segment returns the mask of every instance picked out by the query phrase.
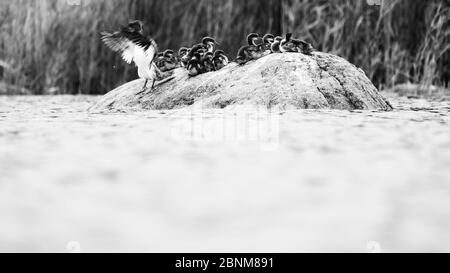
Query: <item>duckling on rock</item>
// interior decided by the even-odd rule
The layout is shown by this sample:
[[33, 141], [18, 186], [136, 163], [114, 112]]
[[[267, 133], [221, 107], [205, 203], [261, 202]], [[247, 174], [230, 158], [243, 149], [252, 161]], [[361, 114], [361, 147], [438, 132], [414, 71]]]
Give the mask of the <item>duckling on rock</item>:
[[187, 54], [183, 57], [182, 61], [187, 63], [192, 59], [194, 58], [195, 54], [199, 53], [202, 55], [207, 51], [207, 47], [203, 43], [201, 44], [197, 44], [192, 47]]
[[181, 65], [183, 67], [187, 67], [188, 62], [186, 61], [185, 57], [185, 55], [186, 57], [190, 50], [190, 48], [185, 47], [181, 47], [178, 52], [178, 61]]
[[198, 52], [194, 54], [194, 56], [189, 62], [187, 67], [188, 73], [189, 76], [192, 77], [202, 74], [207, 72], [207, 71], [204, 64], [205, 62], [203, 56]]
[[275, 41], [271, 44], [271, 52], [274, 53], [281, 53], [280, 46], [280, 41], [277, 40]]
[[259, 46], [257, 45], [261, 44], [262, 39], [258, 36], [260, 35], [256, 33], [250, 33], [247, 37], [247, 44], [250, 46]]
[[190, 60], [187, 66], [188, 74], [190, 77], [194, 77], [202, 73], [203, 67], [200, 60], [194, 58]]
[[292, 43], [294, 44], [297, 49], [297, 51], [306, 55], [312, 55], [312, 51], [313, 53], [315, 50], [313, 46], [309, 43], [305, 41], [296, 39], [292, 39]]
[[285, 38], [282, 40], [280, 44], [280, 48], [281, 52], [293, 52], [302, 53], [307, 55], [311, 55], [314, 50], [313, 46], [310, 44], [302, 40], [294, 39], [292, 37], [292, 33], [287, 33]]
[[203, 72], [205, 73], [213, 71], [215, 71], [215, 67], [213, 61], [213, 53], [212, 53], [208, 51], [203, 55], [201, 60], [204, 70]]
[[174, 51], [169, 49], [164, 51], [162, 61], [163, 66], [159, 69], [164, 72], [172, 70], [178, 67], [178, 62], [175, 56], [174, 55]]
[[236, 59], [236, 62], [241, 65], [243, 65], [252, 60], [256, 60], [256, 59], [260, 58], [261, 53], [260, 55], [259, 51], [256, 46], [244, 46], [239, 49]]
[[[183, 63], [187, 63], [187, 67], [189, 71], [189, 75], [192, 77], [204, 73], [210, 72], [216, 70], [216, 65], [221, 68], [228, 63], [228, 59], [220, 49], [216, 54], [215, 49], [216, 45], [220, 45], [214, 38], [210, 37], [205, 37], [202, 39], [202, 43], [194, 45], [187, 53], [179, 52], [183, 54], [182, 61]], [[194, 63], [190, 61], [195, 60]], [[222, 62], [222, 65], [218, 64]]]
[[164, 66], [164, 54], [163, 52], [159, 52], [156, 56], [155, 58], [155, 62], [156, 66], [160, 69]]
[[264, 34], [263, 41], [266, 44], [272, 44], [275, 40], [275, 39], [274, 35], [270, 34], [266, 34], [265, 36]]
[[194, 45], [189, 53], [189, 54], [192, 59], [193, 54], [197, 51], [201, 49], [206, 49], [204, 50], [213, 53], [215, 48], [215, 45], [219, 45], [220, 44], [216, 42], [214, 38], [210, 37], [205, 37], [201, 40], [203, 41], [199, 44]]
[[203, 43], [206, 47], [208, 52], [209, 52], [213, 53], [216, 45], [220, 45], [214, 38], [210, 37], [204, 37], [202, 40], [202, 45]]
[[261, 46], [261, 49], [262, 51], [270, 53], [270, 48], [273, 42], [275, 37], [271, 34], [265, 34], [263, 38], [263, 42]]
[[215, 68], [215, 70], [219, 70], [229, 64], [229, 60], [227, 56], [225, 55], [224, 51], [220, 50], [216, 50], [214, 53], [213, 59], [213, 63]]
[[241, 65], [245, 64], [249, 61], [258, 59], [264, 56], [264, 54], [261, 50], [262, 39], [260, 38], [258, 34], [254, 33], [252, 33], [247, 36], [247, 43], [249, 44], [240, 48], [237, 55], [236, 62]]
[[292, 37], [292, 33], [287, 33], [285, 37], [280, 43], [280, 50], [282, 53], [291, 52], [297, 52], [297, 48], [296, 47], [291, 41]]
[[[263, 38], [259, 37], [259, 34], [253, 33], [252, 33], [248, 35], [247, 40], [249, 46], [254, 46], [256, 50], [251, 50], [253, 59], [258, 59], [267, 55], [271, 53], [269, 48], [267, 46], [267, 49]], [[270, 39], [270, 35], [269, 37], [265, 37], [269, 39]]]

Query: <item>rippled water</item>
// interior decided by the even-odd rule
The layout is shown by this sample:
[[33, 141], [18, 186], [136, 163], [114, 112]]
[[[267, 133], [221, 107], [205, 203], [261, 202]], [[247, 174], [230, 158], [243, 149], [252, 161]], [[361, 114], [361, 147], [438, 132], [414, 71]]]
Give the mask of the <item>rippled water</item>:
[[94, 251], [191, 251], [350, 251], [354, 252], [379, 251], [450, 251], [450, 103], [389, 97], [397, 110], [392, 112], [362, 111], [351, 112], [343, 111], [236, 112], [220, 110], [185, 110], [161, 112], [92, 114], [85, 111], [97, 97], [63, 97], [0, 97], [0, 251], [50, 251], [65, 252], [69, 250]]

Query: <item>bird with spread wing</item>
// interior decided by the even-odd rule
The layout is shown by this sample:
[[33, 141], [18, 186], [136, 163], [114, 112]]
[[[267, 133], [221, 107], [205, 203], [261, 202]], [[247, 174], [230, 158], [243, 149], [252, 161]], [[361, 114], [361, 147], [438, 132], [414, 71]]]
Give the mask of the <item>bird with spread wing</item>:
[[156, 42], [152, 38], [144, 36], [143, 25], [142, 21], [132, 21], [126, 26], [113, 33], [101, 32], [101, 39], [112, 51], [119, 53], [127, 64], [134, 62], [138, 70], [138, 76], [143, 79], [145, 79], [145, 83], [143, 87], [142, 92], [146, 90], [148, 82], [152, 81], [152, 90], [154, 87], [155, 81], [164, 79], [164, 74], [158, 68], [155, 63], [155, 58], [158, 52], [158, 47]]

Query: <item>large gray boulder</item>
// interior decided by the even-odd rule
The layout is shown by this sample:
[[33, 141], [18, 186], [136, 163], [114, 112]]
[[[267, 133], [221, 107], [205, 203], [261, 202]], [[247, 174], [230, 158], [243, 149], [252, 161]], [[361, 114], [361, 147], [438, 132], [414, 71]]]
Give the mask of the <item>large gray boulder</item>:
[[340, 57], [330, 54], [315, 52], [312, 57], [297, 53], [272, 54], [242, 66], [232, 63], [219, 71], [203, 74], [193, 78], [189, 77], [186, 70], [182, 68], [176, 69], [170, 81], [157, 84], [153, 90], [141, 91], [144, 81], [140, 79], [127, 83], [108, 93], [97, 103], [91, 107], [90, 111], [121, 110], [151, 110], [176, 109], [190, 106], [200, 102], [204, 108], [223, 108], [233, 105], [251, 105], [282, 109], [297, 109], [386, 110], [392, 110], [392, 106], [378, 91], [362, 70]]

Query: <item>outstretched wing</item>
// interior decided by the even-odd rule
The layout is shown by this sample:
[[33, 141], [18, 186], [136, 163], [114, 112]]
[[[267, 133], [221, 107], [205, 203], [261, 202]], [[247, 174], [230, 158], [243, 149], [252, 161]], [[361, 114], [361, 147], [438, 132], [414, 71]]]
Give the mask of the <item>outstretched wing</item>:
[[115, 52], [119, 53], [126, 62], [130, 64], [134, 61], [136, 65], [146, 65], [148, 66], [152, 63], [157, 51], [157, 46], [156, 42], [152, 39], [144, 37], [137, 33], [132, 34], [119, 31], [114, 33], [101, 32], [101, 39], [109, 48]]
[[133, 61], [135, 53], [135, 46], [132, 42], [132, 41], [127, 38], [119, 32], [113, 33], [102, 32], [101, 35], [101, 39], [109, 48], [115, 52], [119, 53], [125, 61], [129, 64]]

